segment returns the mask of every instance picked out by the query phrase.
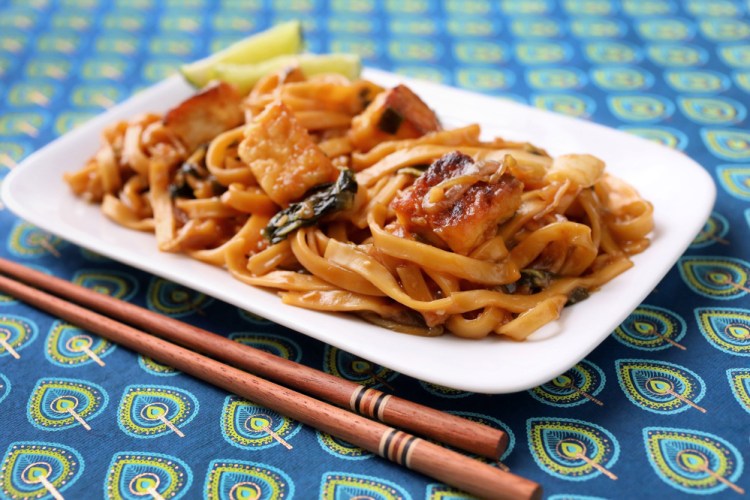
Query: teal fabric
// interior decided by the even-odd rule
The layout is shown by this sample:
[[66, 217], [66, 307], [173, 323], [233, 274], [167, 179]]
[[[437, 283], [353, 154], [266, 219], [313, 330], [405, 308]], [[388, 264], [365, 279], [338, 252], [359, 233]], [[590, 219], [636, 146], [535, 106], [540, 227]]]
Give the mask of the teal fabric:
[[[384, 0], [164, 1], [43, 0], [0, 2], [0, 176], [29, 154], [89, 118], [174, 72], [181, 65], [281, 20], [297, 18], [304, 20], [309, 51], [351, 51], [361, 53], [368, 65], [498, 96], [605, 124], [680, 149], [704, 166], [718, 184], [718, 200], [703, 231], [656, 289], [600, 347], [568, 373], [533, 390], [510, 395], [487, 396], [445, 389], [406, 377], [182, 287], [88, 252], [0, 210], [0, 255], [358, 382], [507, 430], [512, 440], [502, 461], [516, 473], [542, 483], [549, 498], [671, 498], [698, 495], [732, 498], [750, 487], [745, 461], [750, 457], [750, 246], [750, 133], [746, 116], [750, 86], [750, 5], [747, 1], [589, 0], [468, 1]], [[0, 330], [19, 358], [0, 345], [0, 498], [50, 497], [36, 477], [45, 476], [67, 498], [144, 498], [156, 491], [165, 498], [316, 498], [463, 498], [461, 493], [123, 349], [7, 297], [0, 297]], [[260, 429], [268, 425], [294, 448], [289, 450]], [[167, 410], [181, 437], [158, 417]], [[92, 429], [71, 418], [70, 408]]]

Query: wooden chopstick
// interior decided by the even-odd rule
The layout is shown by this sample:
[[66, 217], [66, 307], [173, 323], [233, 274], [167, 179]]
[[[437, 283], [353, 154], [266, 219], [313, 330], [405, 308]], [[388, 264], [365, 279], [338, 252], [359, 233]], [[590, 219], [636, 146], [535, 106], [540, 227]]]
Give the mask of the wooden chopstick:
[[540, 499], [542, 492], [541, 485], [413, 436], [404, 432], [328, 404], [166, 341], [104, 316], [4, 276], [0, 276], [0, 290], [37, 308], [139, 353], [193, 376], [365, 449], [404, 466], [483, 498], [520, 499]]
[[507, 447], [508, 435], [501, 430], [393, 396], [294, 362], [234, 341], [191, 325], [29, 268], [17, 263], [0, 258], [0, 272], [36, 287], [99, 312], [226, 363], [364, 415], [475, 454], [498, 460]]

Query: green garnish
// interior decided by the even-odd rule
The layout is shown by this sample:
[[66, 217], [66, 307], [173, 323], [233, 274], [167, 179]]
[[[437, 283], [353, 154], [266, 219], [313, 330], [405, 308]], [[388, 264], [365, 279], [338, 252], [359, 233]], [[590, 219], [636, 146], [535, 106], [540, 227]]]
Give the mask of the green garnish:
[[540, 292], [549, 287], [556, 275], [548, 271], [533, 269], [523, 269], [521, 272], [521, 277], [515, 282], [503, 286], [502, 288], [505, 293], [514, 294], [519, 294], [528, 295]]
[[216, 77], [216, 68], [218, 64], [255, 64], [279, 56], [299, 53], [302, 49], [303, 41], [301, 23], [297, 21], [290, 21], [272, 27], [243, 39], [203, 59], [181, 66], [180, 71], [189, 82], [196, 87], [201, 88]]
[[273, 244], [279, 243], [285, 239], [294, 231], [301, 227], [312, 225], [316, 223], [324, 216], [337, 211], [345, 210], [351, 207], [358, 187], [352, 171], [348, 169], [343, 169], [335, 183], [324, 184], [318, 187], [315, 192], [299, 202], [292, 204], [287, 208], [277, 213], [269, 222], [262, 232], [263, 236]]
[[577, 287], [572, 290], [565, 305], [566, 307], [577, 303], [587, 299], [590, 295], [589, 290], [583, 287]]

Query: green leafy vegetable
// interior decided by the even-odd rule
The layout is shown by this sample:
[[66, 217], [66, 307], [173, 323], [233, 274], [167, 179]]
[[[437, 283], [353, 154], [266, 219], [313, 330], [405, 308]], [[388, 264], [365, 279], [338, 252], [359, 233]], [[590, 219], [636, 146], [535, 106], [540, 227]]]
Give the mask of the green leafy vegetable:
[[195, 198], [194, 191], [195, 182], [202, 179], [209, 174], [204, 165], [207, 149], [207, 145], [202, 145], [195, 150], [191, 155], [179, 168], [176, 172], [173, 180], [169, 187], [169, 190], [172, 197]]
[[352, 205], [358, 186], [351, 170], [343, 169], [335, 183], [322, 185], [314, 192], [301, 201], [292, 204], [287, 208], [277, 213], [263, 230], [263, 236], [273, 244], [283, 241], [294, 231], [301, 227], [312, 225], [316, 223], [324, 216], [334, 212], [348, 209]]
[[575, 287], [570, 294], [566, 303], [565, 306], [573, 305], [586, 299], [589, 297], [590, 293], [587, 288], [581, 287]]
[[549, 286], [555, 278], [555, 274], [548, 271], [533, 269], [522, 269], [521, 276], [516, 282], [503, 286], [504, 293], [529, 295], [540, 292], [549, 287]]
[[208, 145], [202, 145], [178, 168], [172, 181], [169, 187], [169, 191], [172, 198], [196, 198], [195, 190], [202, 184], [206, 182], [210, 182], [210, 194], [215, 196], [224, 192], [227, 188], [220, 184], [209, 172], [205, 165], [205, 157]]

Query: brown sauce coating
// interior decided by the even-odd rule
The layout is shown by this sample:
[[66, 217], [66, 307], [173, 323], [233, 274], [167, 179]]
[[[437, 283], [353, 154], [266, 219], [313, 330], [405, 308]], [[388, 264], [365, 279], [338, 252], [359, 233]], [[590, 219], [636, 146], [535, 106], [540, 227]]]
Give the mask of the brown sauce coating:
[[[520, 205], [523, 184], [510, 174], [492, 175], [492, 170], [497, 171], [501, 164], [477, 164], [470, 157], [457, 151], [445, 155], [438, 159], [407, 189], [402, 192], [391, 204], [397, 215], [399, 224], [407, 231], [417, 235], [438, 246], [448, 247], [456, 253], [467, 255], [472, 249], [493, 235], [496, 227], [513, 215]], [[451, 185], [448, 180], [466, 180]], [[449, 187], [443, 190], [441, 184]]]

